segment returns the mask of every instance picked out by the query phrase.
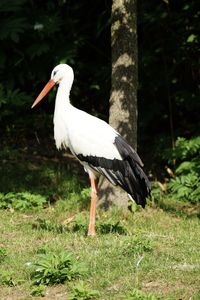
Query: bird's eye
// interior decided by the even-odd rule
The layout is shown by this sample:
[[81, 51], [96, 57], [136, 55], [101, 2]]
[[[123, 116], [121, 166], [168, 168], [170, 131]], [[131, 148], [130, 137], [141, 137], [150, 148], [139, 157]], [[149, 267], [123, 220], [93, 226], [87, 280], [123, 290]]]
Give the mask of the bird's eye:
[[56, 71], [53, 71], [53, 76], [55, 76], [58, 71], [54, 70]]

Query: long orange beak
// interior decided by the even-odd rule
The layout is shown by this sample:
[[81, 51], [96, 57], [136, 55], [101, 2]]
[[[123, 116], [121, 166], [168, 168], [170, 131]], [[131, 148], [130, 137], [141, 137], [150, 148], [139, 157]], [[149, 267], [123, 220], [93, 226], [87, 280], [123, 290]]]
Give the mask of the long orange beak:
[[41, 92], [32, 105], [31, 108], [35, 107], [46, 95], [52, 88], [56, 83], [53, 79], [50, 79]]

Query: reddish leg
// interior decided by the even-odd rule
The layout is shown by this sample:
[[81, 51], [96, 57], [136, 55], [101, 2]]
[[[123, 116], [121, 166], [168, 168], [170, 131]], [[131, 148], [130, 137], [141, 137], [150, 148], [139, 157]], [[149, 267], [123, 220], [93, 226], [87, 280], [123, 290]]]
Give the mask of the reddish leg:
[[92, 177], [90, 178], [91, 186], [91, 197], [90, 214], [89, 221], [88, 232], [88, 236], [94, 236], [95, 234], [95, 222], [96, 210], [97, 194], [97, 187], [95, 179]]

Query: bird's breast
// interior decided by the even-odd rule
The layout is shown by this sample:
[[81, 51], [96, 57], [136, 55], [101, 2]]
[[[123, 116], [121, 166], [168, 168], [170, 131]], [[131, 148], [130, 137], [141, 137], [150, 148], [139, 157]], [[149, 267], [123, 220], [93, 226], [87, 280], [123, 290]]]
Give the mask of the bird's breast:
[[57, 149], [66, 148], [70, 147], [69, 134], [68, 125], [65, 119], [65, 117], [60, 114], [55, 113], [54, 116], [54, 137]]

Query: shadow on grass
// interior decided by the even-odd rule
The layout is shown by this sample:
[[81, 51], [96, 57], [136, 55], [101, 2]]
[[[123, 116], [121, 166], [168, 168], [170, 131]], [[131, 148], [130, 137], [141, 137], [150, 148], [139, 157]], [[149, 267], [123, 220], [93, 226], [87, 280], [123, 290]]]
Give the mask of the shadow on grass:
[[[81, 218], [79, 217], [68, 225], [61, 224], [57, 224], [49, 220], [42, 219], [38, 219], [37, 221], [32, 224], [32, 228], [36, 230], [41, 230], [50, 231], [54, 233], [59, 234], [70, 232], [76, 232], [82, 234], [86, 236], [87, 235], [88, 225], [88, 221], [86, 217], [81, 216]], [[127, 229], [118, 222], [111, 222], [113, 223], [107, 222], [105, 223], [101, 222], [97, 222], [96, 227], [97, 234], [98, 233], [103, 235], [108, 234], [110, 234], [127, 235], [128, 233]]]
[[[36, 195], [40, 195], [45, 197], [48, 203], [53, 204], [61, 198], [78, 205], [80, 210], [88, 209], [89, 205], [89, 189], [85, 188], [86, 184], [89, 188], [89, 183], [87, 174], [85, 174], [82, 168], [77, 161], [69, 158], [64, 159], [59, 153], [57, 157], [49, 158], [44, 156], [28, 155], [18, 151], [13, 151], [9, 150], [0, 150], [0, 158], [1, 162], [0, 169], [0, 193], [6, 194], [10, 192], [16, 193], [25, 192], [29, 192]], [[190, 203], [177, 201], [164, 197], [163, 199], [150, 205], [160, 208], [167, 212], [181, 217], [192, 218], [200, 218], [200, 204], [193, 205]], [[101, 224], [98, 231], [104, 234], [114, 232], [124, 234], [122, 228], [120, 228], [119, 224]], [[77, 230], [80, 230], [79, 225], [77, 225]], [[74, 230], [76, 232], [76, 226]]]
[[66, 199], [73, 193], [80, 193], [86, 184], [87, 176], [83, 176], [78, 165], [74, 160], [53, 158], [52, 160], [45, 157], [23, 156], [20, 154], [14, 152], [10, 152], [9, 155], [2, 152], [0, 154], [1, 163], [0, 168], [0, 193], [6, 194], [11, 192], [13, 193], [28, 192], [34, 194], [39, 194], [45, 197], [50, 203], [54, 203], [60, 198]]
[[200, 203], [192, 204], [188, 202], [179, 201], [172, 199], [166, 198], [164, 199], [159, 201], [154, 202], [153, 206], [160, 208], [169, 213], [180, 217], [189, 218], [200, 218]]

